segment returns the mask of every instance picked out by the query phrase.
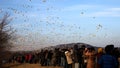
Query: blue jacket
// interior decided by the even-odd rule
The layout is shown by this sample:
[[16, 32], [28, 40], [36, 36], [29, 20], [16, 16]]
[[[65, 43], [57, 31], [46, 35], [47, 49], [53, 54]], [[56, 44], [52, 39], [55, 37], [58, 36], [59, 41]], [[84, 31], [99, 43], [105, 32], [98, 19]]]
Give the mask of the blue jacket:
[[116, 61], [115, 57], [111, 56], [113, 55], [106, 54], [102, 56], [101, 57], [98, 62], [98, 64], [99, 64], [101, 68], [116, 68], [117, 64], [117, 59]]

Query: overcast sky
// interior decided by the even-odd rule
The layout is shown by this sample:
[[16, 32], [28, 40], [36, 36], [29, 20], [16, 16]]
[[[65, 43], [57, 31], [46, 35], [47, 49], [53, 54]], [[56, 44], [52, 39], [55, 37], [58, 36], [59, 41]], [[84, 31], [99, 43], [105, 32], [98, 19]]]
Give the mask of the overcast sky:
[[10, 14], [10, 16], [13, 20], [11, 22], [12, 27], [17, 30], [16, 35], [17, 33], [17, 39], [14, 41], [15, 47], [11, 49], [16, 50], [32, 50], [37, 49], [48, 46], [52, 46], [60, 44], [73, 43], [81, 42], [84, 43], [90, 44], [96, 46], [105, 46], [108, 44], [114, 44], [115, 46], [119, 46], [120, 42], [120, 17], [120, 0], [0, 0], [0, 19], [6, 12]]

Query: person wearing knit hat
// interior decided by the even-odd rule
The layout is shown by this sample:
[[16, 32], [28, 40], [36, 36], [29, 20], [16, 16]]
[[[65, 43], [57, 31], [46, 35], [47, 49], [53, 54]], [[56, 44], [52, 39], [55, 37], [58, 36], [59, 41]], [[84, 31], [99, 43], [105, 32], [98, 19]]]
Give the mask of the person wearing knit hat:
[[99, 47], [101, 48], [98, 48], [98, 53], [103, 53], [104, 52], [103, 48]]
[[104, 49], [100, 47], [101, 48], [98, 48], [96, 56], [96, 60], [97, 64], [96, 63], [97, 67], [96, 65], [97, 68], [100, 66], [98, 66], [98, 62], [100, 58], [104, 53]]

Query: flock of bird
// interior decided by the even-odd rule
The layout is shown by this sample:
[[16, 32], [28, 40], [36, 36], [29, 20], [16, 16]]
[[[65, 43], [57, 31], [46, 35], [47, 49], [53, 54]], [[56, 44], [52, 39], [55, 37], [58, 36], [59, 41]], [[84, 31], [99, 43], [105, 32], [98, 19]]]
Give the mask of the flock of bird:
[[[34, 36], [33, 37], [37, 38], [40, 34], [42, 36], [38, 38], [40, 38], [45, 41], [40, 42], [43, 43], [41, 42], [46, 42], [45, 40], [47, 40], [51, 42], [52, 43], [56, 42], [56, 40], [60, 40], [61, 41], [65, 39], [54, 39], [56, 38], [52, 39], [51, 37], [51, 35], [53, 35], [52, 37], [56, 37], [57, 36], [62, 37], [66, 35], [65, 32], [71, 32], [72, 37], [76, 37], [74, 36], [81, 38], [82, 36], [76, 32], [78, 34], [75, 34], [75, 32], [73, 32], [73, 30], [76, 29], [79, 31], [81, 31], [81, 26], [76, 24], [71, 25], [67, 24], [66, 26], [65, 22], [63, 22], [61, 17], [52, 15], [49, 15], [44, 18], [44, 20], [40, 20], [42, 19], [40, 17], [39, 21], [37, 20], [32, 23], [28, 23], [30, 22], [29, 19], [31, 20], [31, 18], [29, 17], [30, 16], [25, 14], [30, 12], [29, 10], [32, 10], [34, 8], [37, 12], [46, 11], [50, 12], [48, 11], [53, 10], [54, 7], [52, 6], [46, 7], [42, 7], [43, 8], [45, 8], [45, 10], [41, 10], [41, 8], [40, 6], [39, 6], [35, 9], [35, 7], [30, 4], [25, 4], [21, 6], [23, 10], [20, 10], [16, 8], [10, 7], [6, 8], [7, 9], [7, 10], [13, 12], [11, 13], [18, 16], [15, 16], [13, 20], [18, 20], [20, 16], [24, 18], [22, 23], [18, 26], [21, 26], [21, 28], [17, 30], [20, 31], [22, 34], [22, 30], [24, 34], [26, 31], [25, 38], [24, 36], [18, 39], [18, 41], [22, 41], [22, 42], [26, 41], [26, 38], [28, 42], [33, 41], [35, 40], [31, 38], [30, 40], [29, 36], [30, 37]], [[97, 30], [96, 32], [100, 30], [103, 28], [102, 24], [97, 24], [99, 25], [94, 25], [96, 26], [96, 30]], [[92, 33], [90, 33], [87, 35], [94, 37], [98, 36], [97, 35]], [[36, 31], [37, 31], [35, 35], [33, 36], [31, 30], [33, 30], [36, 29]], [[3, 13], [7, 11], [4, 11], [5, 8], [2, 8], [0, 9], [0, 13]], [[45, 32], [49, 35], [46, 35], [46, 37], [41, 37], [44, 35], [44, 31]], [[40, 0], [44, 3], [43, 4], [47, 2], [47, 0]], [[82, 15], [86, 14], [82, 11], [79, 13]], [[93, 16], [93, 19], [95, 19], [97, 18]], [[32, 0], [28, 0], [31, 2], [32, 4]], [[72, 35], [72, 32], [74, 33]], [[39, 41], [38, 39], [37, 43]], [[35, 44], [35, 42], [32, 43]], [[27, 23], [26, 25], [24, 24]], [[63, 32], [65, 33], [60, 33]], [[68, 38], [70, 37], [69, 35]], [[28, 9], [28, 12], [27, 10]], [[43, 35], [42, 34], [43, 32]]]

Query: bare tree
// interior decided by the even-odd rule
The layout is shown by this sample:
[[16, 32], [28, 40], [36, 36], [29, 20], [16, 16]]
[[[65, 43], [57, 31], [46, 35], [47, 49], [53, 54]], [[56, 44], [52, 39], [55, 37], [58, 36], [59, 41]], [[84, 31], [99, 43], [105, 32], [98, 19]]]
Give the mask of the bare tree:
[[11, 45], [10, 40], [11, 40], [13, 36], [12, 36], [14, 32], [15, 31], [11, 28], [10, 23], [11, 20], [9, 18], [10, 15], [9, 14], [5, 14], [1, 20], [0, 18], [0, 66], [1, 64], [3, 59], [7, 54], [4, 52], [11, 47]]

